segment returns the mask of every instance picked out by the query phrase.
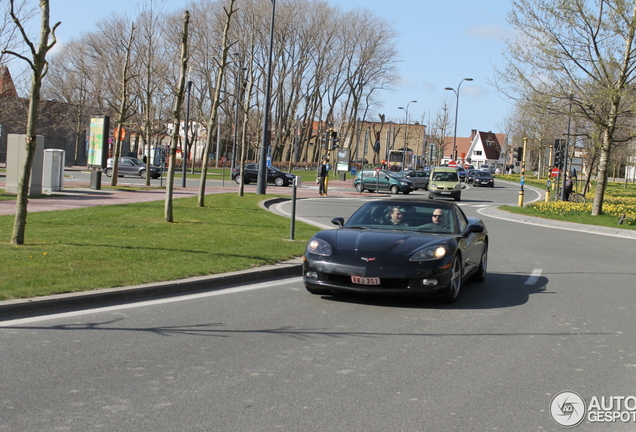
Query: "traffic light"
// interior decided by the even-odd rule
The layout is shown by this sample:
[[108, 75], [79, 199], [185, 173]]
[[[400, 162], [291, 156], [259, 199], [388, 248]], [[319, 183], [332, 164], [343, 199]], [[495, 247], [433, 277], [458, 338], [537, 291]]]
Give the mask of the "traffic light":
[[562, 151], [559, 149], [560, 150], [556, 150], [554, 156], [554, 167], [556, 167], [560, 169], [563, 167], [562, 155]]
[[328, 149], [328, 134], [326, 131], [323, 135], [322, 140], [322, 148], [324, 149]]
[[339, 142], [339, 138], [337, 138], [337, 133], [336, 131], [332, 131], [331, 134], [331, 145], [330, 150], [335, 150], [335, 149], [340, 146], [337, 143]]
[[517, 155], [516, 157], [517, 161], [521, 161], [524, 159], [523, 148], [524, 147], [518, 147], [516, 150]]

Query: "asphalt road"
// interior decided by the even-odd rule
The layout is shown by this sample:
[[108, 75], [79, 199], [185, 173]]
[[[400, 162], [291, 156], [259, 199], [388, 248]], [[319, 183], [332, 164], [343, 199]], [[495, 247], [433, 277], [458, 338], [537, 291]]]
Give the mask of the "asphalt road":
[[[627, 397], [636, 395], [636, 361], [634, 240], [570, 230], [561, 230], [498, 219], [492, 209], [502, 203], [516, 203], [518, 187], [501, 184], [496, 189], [468, 189], [463, 193], [462, 207], [469, 216], [481, 216], [489, 227], [491, 240], [489, 274], [484, 284], [466, 284], [456, 305], [444, 305], [428, 300], [317, 296], [306, 293], [300, 278], [238, 286], [232, 289], [174, 297], [60, 315], [0, 322], [0, 431], [89, 430], [166, 431], [563, 431], [550, 415], [551, 399], [562, 391], [575, 391], [588, 401], [594, 397]], [[300, 199], [296, 215], [328, 226], [332, 216], [345, 216], [360, 205], [360, 198]], [[633, 431], [636, 421], [595, 423], [585, 420], [576, 431]], [[287, 203], [274, 210], [288, 213]]]

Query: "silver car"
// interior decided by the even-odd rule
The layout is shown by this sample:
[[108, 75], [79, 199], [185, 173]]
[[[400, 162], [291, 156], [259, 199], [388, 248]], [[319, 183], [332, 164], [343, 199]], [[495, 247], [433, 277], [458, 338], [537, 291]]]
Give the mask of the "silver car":
[[[144, 162], [134, 157], [120, 157], [118, 161], [118, 172], [117, 170], [118, 177], [129, 176], [137, 176], [145, 179], [146, 177], [148, 168]], [[150, 165], [150, 177], [154, 179], [161, 177], [161, 172], [159, 167]], [[107, 167], [104, 172], [107, 177], [111, 177], [113, 170], [113, 158], [109, 158], [107, 161]]]
[[420, 189], [428, 190], [429, 178], [429, 172], [421, 170], [405, 170], [399, 172], [395, 174], [395, 177], [400, 178], [405, 178], [411, 181], [414, 185], [414, 190]]

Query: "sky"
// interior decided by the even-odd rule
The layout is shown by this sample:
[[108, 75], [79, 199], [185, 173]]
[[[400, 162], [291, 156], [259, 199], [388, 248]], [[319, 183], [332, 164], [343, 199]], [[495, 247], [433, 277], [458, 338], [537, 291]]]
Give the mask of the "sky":
[[[468, 137], [472, 129], [487, 132], [505, 133], [504, 124], [512, 109], [510, 102], [504, 99], [492, 85], [495, 67], [503, 70], [504, 38], [512, 38], [513, 32], [505, 19], [512, 5], [510, 0], [484, 0], [478, 1], [456, 0], [431, 1], [413, 0], [326, 0], [331, 4], [346, 10], [365, 8], [387, 21], [398, 33], [396, 45], [400, 61], [397, 66], [400, 79], [393, 84], [394, 91], [379, 94], [383, 106], [369, 113], [370, 120], [379, 120], [378, 114], [385, 114], [387, 121], [404, 122], [406, 111], [398, 109], [416, 100], [407, 107], [410, 122], [418, 121], [427, 125], [446, 99], [454, 120], [456, 95], [444, 87], [456, 88], [464, 78], [473, 78], [473, 82], [465, 81], [461, 84], [459, 95], [459, 112], [457, 124], [457, 137]], [[76, 38], [83, 31], [91, 31], [98, 20], [111, 14], [128, 12], [134, 16], [139, 4], [137, 0], [90, 1], [90, 6], [78, 7], [78, 0], [51, 0], [51, 23], [62, 22], [56, 33], [60, 43]], [[183, 0], [167, 0], [168, 10], [180, 10], [187, 2]]]

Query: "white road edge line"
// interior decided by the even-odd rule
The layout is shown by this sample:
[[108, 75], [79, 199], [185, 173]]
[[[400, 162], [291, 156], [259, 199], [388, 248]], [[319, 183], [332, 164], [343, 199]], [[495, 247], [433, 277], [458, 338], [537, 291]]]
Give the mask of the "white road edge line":
[[245, 286], [195, 294], [191, 294], [180, 296], [113, 306], [70, 312], [5, 321], [0, 322], [0, 328], [51, 320], [108, 312], [171, 303], [186, 301], [197, 299], [244, 292], [254, 290], [265, 289], [288, 284], [297, 283], [302, 279], [300, 276], [279, 281], [275, 281], [253, 284]]

